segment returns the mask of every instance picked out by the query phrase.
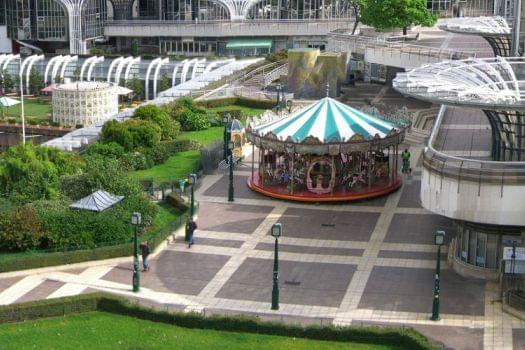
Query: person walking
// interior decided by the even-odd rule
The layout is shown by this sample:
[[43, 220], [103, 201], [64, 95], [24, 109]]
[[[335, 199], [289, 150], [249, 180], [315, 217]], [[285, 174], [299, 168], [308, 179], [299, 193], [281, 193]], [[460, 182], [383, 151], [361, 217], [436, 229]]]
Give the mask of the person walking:
[[145, 272], [149, 271], [149, 264], [148, 257], [150, 253], [150, 249], [148, 241], [145, 241], [140, 244], [141, 254], [142, 254], [143, 266], [143, 272]]
[[401, 155], [403, 163], [402, 169], [402, 173], [409, 173], [411, 172], [410, 163], [410, 159], [411, 155], [407, 148], [402, 153]]
[[194, 243], [194, 232], [197, 228], [197, 225], [193, 219], [193, 218], [190, 217], [188, 220], [187, 227], [186, 227], [188, 234], [188, 248], [191, 248], [191, 244], [192, 246]]

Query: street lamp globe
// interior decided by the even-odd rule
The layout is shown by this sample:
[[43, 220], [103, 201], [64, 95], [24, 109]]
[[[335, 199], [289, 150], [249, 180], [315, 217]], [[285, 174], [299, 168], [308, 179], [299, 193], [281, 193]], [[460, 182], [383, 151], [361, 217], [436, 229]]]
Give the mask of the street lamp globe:
[[271, 235], [275, 238], [279, 238], [282, 234], [282, 224], [280, 223], [276, 223], [272, 226]]
[[188, 181], [190, 185], [194, 185], [196, 182], [197, 175], [193, 173], [190, 173], [188, 177]]
[[445, 232], [443, 231], [436, 231], [434, 235], [435, 240], [435, 244], [439, 246], [443, 245], [444, 243]]
[[141, 213], [135, 212], [132, 215], [131, 220], [131, 224], [134, 225], [140, 225], [141, 223]]

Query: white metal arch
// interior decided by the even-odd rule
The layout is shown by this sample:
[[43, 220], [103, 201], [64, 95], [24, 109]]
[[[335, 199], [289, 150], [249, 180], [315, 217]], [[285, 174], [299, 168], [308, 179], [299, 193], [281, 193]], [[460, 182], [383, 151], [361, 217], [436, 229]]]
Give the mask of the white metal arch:
[[19, 68], [19, 75], [23, 76], [23, 72], [27, 65], [28, 64], [34, 59], [39, 56], [37, 55], [33, 55], [26, 57], [22, 62], [21, 66]]
[[100, 56], [91, 63], [88, 69], [87, 76], [87, 81], [91, 81], [91, 77], [94, 66], [98, 63], [104, 62], [105, 58], [106, 57]]
[[197, 77], [197, 72], [199, 67], [205, 65], [203, 64], [207, 61], [206, 60], [205, 58], [198, 60], [195, 64], [193, 69], [192, 72], [191, 78], [192, 80]]
[[29, 62], [26, 72], [26, 86], [27, 94], [31, 93], [30, 92], [29, 85], [31, 70], [33, 66], [36, 62], [44, 59], [46, 57], [43, 55], [36, 55], [36, 57]]
[[78, 56], [76, 54], [75, 56], [71, 56], [65, 59], [61, 70], [60, 73], [60, 77], [63, 81], [64, 77], [65, 71], [68, 64], [70, 63], [78, 60]]
[[134, 57], [129, 63], [126, 68], [124, 76], [124, 81], [127, 83], [131, 69], [134, 64], [136, 64], [140, 63], [141, 59], [141, 57]]
[[196, 63], [198, 59], [193, 59], [184, 63], [181, 74], [181, 78], [180, 83], [184, 83], [187, 79], [186, 79], [189, 68], [191, 64], [195, 64]]
[[82, 39], [82, 20], [81, 16], [82, 12], [82, 8], [86, 0], [57, 0], [63, 4], [66, 9], [68, 14], [69, 32], [70, 53], [75, 54], [87, 54], [86, 41]]
[[149, 78], [151, 71], [155, 65], [159, 63], [162, 59], [163, 58], [157, 58], [150, 62], [150, 63], [148, 66], [145, 78], [145, 99], [148, 100], [149, 98]]
[[173, 71], [172, 78], [172, 86], [175, 86], [176, 84], [176, 77], [179, 70], [182, 66], [184, 63], [185, 65], [188, 60], [186, 59], [182, 62], [177, 64], [174, 69]]
[[125, 65], [129, 64], [133, 59], [132, 55], [128, 57], [124, 58], [117, 66], [115, 74], [115, 82], [118, 86], [120, 83], [120, 76]]
[[3, 78], [3, 73], [7, 68], [7, 67], [12, 60], [20, 58], [20, 55], [18, 54], [16, 55], [8, 55], [8, 56], [4, 62], [2, 68], [2, 76]]
[[112, 61], [109, 67], [107, 77], [107, 82], [111, 82], [111, 75], [114, 67], [121, 62], [124, 58], [125, 57], [121, 56]]
[[12, 54], [0, 54], [0, 66], [4, 60], [9, 56]]
[[54, 65], [56, 61], [62, 58], [64, 56], [60, 55], [58, 56], [53, 57], [48, 61], [44, 74], [44, 81], [46, 85], [48, 81], [47, 77], [50, 70]]
[[157, 96], [158, 76], [160, 72], [161, 67], [169, 62], [169, 58], [165, 58], [160, 61], [155, 70], [153, 78], [153, 96], [155, 97]]
[[67, 56], [63, 56], [59, 59], [58, 59], [53, 67], [52, 72], [51, 78], [51, 82], [55, 82], [57, 77], [58, 71], [63, 63], [65, 61], [71, 57], [70, 55], [65, 55]]
[[83, 63], [81, 67], [80, 75], [79, 80], [82, 81], [83, 81], [84, 73], [88, 65], [89, 64], [98, 58], [98, 56], [93, 56], [88, 58], [83, 62]]

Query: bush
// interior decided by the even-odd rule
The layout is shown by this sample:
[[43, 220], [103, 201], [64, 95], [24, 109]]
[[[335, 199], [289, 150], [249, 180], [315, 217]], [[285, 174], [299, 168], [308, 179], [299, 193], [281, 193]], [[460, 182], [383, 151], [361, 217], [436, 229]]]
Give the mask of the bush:
[[144, 120], [131, 119], [120, 123], [115, 120], [111, 120], [105, 123], [101, 132], [101, 142], [106, 143], [115, 142], [122, 146], [125, 150], [130, 151], [140, 147], [152, 147], [159, 143], [161, 139], [161, 130], [158, 125], [150, 121]]
[[119, 159], [124, 155], [125, 151], [123, 147], [119, 144], [115, 142], [104, 143], [96, 142], [87, 147], [85, 154], [89, 156], [93, 156], [98, 155], [105, 157], [115, 158]]
[[8, 124], [16, 124], [17, 122], [18, 121], [14, 118], [8, 118]]
[[84, 127], [84, 125], [82, 124], [76, 124], [75, 127], [76, 129], [80, 129]]
[[147, 106], [142, 106], [136, 109], [133, 115], [133, 118], [137, 119], [150, 121], [156, 124], [160, 127], [161, 131], [161, 140], [172, 140], [179, 134], [181, 126], [178, 121], [172, 119], [169, 113], [166, 109], [161, 108], [154, 105], [145, 105]]
[[242, 97], [233, 97], [229, 98], [225, 98], [210, 100], [203, 101], [199, 101], [198, 105], [209, 108], [226, 106], [233, 105], [238, 105], [252, 108], [265, 109], [271, 109], [275, 107], [275, 101], [267, 100], [259, 100]]
[[25, 207], [20, 207], [0, 212], [0, 250], [17, 251], [36, 248], [40, 246], [44, 234], [43, 231], [42, 223], [37, 213], [33, 208]]
[[175, 192], [172, 192], [167, 195], [165, 199], [166, 203], [179, 210], [184, 212], [185, 211], [189, 209], [189, 205], [185, 202], [183, 198]]
[[199, 113], [189, 110], [181, 115], [179, 121], [183, 130], [188, 131], [197, 131], [204, 130], [208, 129], [211, 125], [206, 113]]

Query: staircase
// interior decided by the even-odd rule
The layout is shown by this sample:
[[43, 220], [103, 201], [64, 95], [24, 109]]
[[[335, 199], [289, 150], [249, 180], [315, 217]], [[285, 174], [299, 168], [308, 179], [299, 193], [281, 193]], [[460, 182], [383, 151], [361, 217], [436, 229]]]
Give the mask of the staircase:
[[412, 120], [412, 124], [410, 129], [405, 135], [405, 141], [411, 144], [424, 144], [429, 137], [433, 124], [440, 107], [433, 107], [428, 109], [423, 110], [419, 110], [413, 113]]

